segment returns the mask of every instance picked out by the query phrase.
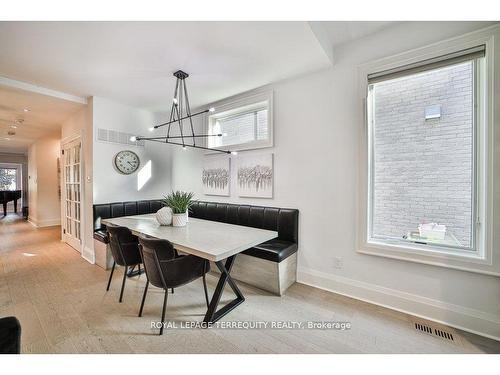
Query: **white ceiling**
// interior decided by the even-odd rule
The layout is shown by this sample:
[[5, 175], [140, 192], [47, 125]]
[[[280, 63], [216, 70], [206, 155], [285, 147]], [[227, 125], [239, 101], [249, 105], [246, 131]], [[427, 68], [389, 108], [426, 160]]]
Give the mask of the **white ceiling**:
[[80, 96], [102, 96], [135, 106], [153, 110], [163, 110], [168, 109], [173, 92], [174, 80], [171, 74], [179, 68], [191, 74], [187, 82], [192, 107], [213, 101], [273, 82], [329, 66], [330, 62], [307, 22], [0, 22], [0, 75]]
[[398, 23], [393, 21], [331, 21], [329, 22], [321, 22], [327, 33], [334, 48], [337, 46], [375, 33], [381, 31]]
[[[155, 111], [169, 110], [175, 81], [171, 74], [180, 68], [190, 74], [187, 84], [193, 108], [273, 82], [325, 68], [331, 65], [332, 49], [336, 46], [389, 27], [393, 22], [131, 22], [0, 22], [0, 77], [11, 79], [81, 97], [100, 96], [130, 105]], [[60, 124], [81, 105], [33, 92], [0, 86], [0, 150], [25, 152], [29, 143], [45, 134], [60, 129]], [[4, 139], [15, 119], [25, 119], [9, 142]], [[312, 24], [322, 23], [320, 36]], [[21, 111], [26, 107], [32, 109], [28, 114]]]
[[[0, 152], [9, 152], [22, 153], [26, 152], [29, 145], [35, 140], [43, 136], [53, 132], [60, 131], [61, 123], [73, 113], [83, 106], [80, 104], [45, 95], [18, 89], [0, 86]], [[8, 135], [8, 131], [14, 131], [16, 135]], [[25, 107], [30, 112], [24, 112]], [[17, 128], [12, 128], [12, 126], [17, 126]]]

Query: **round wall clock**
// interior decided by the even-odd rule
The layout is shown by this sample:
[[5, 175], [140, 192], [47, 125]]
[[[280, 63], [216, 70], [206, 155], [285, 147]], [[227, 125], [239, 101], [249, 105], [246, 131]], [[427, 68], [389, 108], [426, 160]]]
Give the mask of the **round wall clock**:
[[117, 153], [114, 158], [114, 164], [116, 168], [120, 173], [127, 174], [131, 174], [135, 172], [138, 168], [140, 164], [140, 160], [138, 155], [134, 152], [129, 150], [125, 150]]

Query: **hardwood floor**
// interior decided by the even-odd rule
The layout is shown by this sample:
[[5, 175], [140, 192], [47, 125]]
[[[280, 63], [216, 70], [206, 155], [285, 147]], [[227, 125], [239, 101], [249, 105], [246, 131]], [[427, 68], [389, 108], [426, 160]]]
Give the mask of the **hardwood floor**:
[[[324, 330], [263, 329], [257, 330], [213, 329], [166, 329], [163, 336], [157, 336], [157, 330], [150, 328], [151, 321], [159, 321], [163, 292], [150, 287], [142, 319], [137, 316], [140, 300], [145, 282], [145, 275], [127, 280], [123, 303], [117, 303], [123, 270], [117, 269], [109, 292], [104, 292], [109, 273], [85, 261], [79, 253], [60, 241], [60, 228], [37, 229], [13, 214], [0, 219], [0, 316], [16, 315], [22, 324], [22, 353], [469, 353], [500, 352], [500, 342], [491, 340], [449, 328], [456, 336], [454, 343], [415, 331], [411, 316], [296, 283], [281, 298], [242, 284], [241, 288], [246, 297], [246, 302], [224, 318], [224, 321], [349, 321], [353, 328], [344, 331]], [[206, 308], [201, 280], [178, 289], [168, 298], [167, 319], [178, 323], [202, 320]], [[216, 278], [210, 274], [207, 279], [211, 295], [215, 287]]]

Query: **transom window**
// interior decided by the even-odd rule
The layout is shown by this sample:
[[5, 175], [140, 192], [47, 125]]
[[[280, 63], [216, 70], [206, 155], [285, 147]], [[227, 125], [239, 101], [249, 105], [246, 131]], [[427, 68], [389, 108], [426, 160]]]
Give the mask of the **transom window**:
[[267, 93], [233, 103], [223, 104], [220, 106], [216, 106], [216, 112], [208, 117], [208, 134], [214, 135], [221, 134], [223, 136], [214, 136], [208, 138], [208, 148], [222, 148], [229, 147], [234, 150], [259, 148], [272, 146], [272, 118], [271, 95]]
[[481, 195], [478, 186], [479, 154], [481, 146], [477, 136], [481, 109], [479, 92], [485, 53], [483, 45], [466, 51], [389, 71], [368, 75], [369, 172], [368, 242], [391, 244], [415, 249], [461, 253], [478, 251], [481, 216], [479, 210]]

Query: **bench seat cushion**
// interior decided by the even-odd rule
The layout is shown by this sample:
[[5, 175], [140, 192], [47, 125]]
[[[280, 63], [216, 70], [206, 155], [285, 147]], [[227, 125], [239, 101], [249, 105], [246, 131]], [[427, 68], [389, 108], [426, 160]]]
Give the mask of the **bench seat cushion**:
[[95, 239], [106, 244], [110, 243], [109, 242], [109, 237], [108, 233], [105, 229], [101, 229], [94, 232], [93, 237]]
[[278, 263], [282, 261], [297, 251], [297, 244], [293, 242], [276, 239], [272, 239], [247, 250], [242, 253], [244, 254]]

